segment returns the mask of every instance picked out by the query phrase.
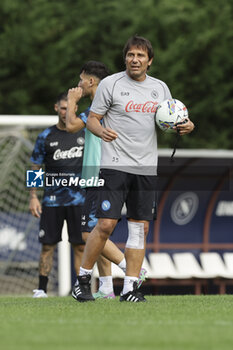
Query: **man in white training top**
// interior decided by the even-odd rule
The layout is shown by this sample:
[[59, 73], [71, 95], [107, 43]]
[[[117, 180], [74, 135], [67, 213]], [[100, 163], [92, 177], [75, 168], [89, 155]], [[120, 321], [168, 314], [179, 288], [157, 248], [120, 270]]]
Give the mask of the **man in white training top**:
[[[142, 302], [147, 301], [138, 289], [136, 284], [145, 254], [146, 238], [149, 228], [149, 222], [153, 219], [155, 207], [155, 198], [157, 167], [157, 142], [154, 116], [158, 105], [166, 99], [171, 98], [171, 93], [165, 83], [147, 75], [147, 71], [152, 63], [154, 55], [151, 43], [143, 37], [134, 36], [127, 41], [123, 51], [123, 55], [126, 66], [126, 71], [111, 75], [102, 80], [97, 89], [90, 111], [86, 127], [94, 134], [102, 139], [102, 152], [100, 176], [105, 182], [103, 190], [99, 194], [96, 216], [99, 218], [97, 224], [89, 236], [86, 245], [78, 279], [80, 288], [77, 292], [77, 300], [81, 302], [93, 300], [90, 288], [90, 280], [93, 266], [121, 216], [121, 210], [125, 201], [127, 208], [128, 230], [128, 237], [125, 248], [126, 268], [123, 288], [119, 301]], [[177, 126], [181, 135], [190, 133], [194, 127], [193, 123], [188, 119], [187, 123]], [[103, 123], [99, 122], [103, 119]]]

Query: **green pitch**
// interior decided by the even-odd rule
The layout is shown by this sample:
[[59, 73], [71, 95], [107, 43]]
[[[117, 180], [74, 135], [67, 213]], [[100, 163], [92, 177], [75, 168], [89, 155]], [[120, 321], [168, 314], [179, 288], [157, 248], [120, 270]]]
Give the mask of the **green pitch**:
[[233, 350], [233, 296], [228, 295], [222, 296], [216, 296], [151, 296], [147, 297], [148, 302], [135, 304], [125, 302], [121, 303], [117, 300], [101, 300], [80, 304], [70, 297], [51, 297], [47, 299], [35, 299], [23, 297], [0, 297], [0, 342], [2, 350], [71, 350], [75, 349], [90, 350], [94, 349], [109, 350], [142, 350], [146, 349], [161, 350]]

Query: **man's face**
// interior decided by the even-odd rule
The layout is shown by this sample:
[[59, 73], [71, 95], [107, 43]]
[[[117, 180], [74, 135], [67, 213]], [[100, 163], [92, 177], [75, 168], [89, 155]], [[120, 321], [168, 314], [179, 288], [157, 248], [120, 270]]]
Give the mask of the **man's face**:
[[143, 81], [145, 78], [146, 73], [148, 68], [151, 64], [153, 60], [153, 58], [149, 59], [148, 53], [142, 48], [136, 46], [132, 46], [128, 51], [125, 58], [126, 70], [129, 76], [133, 79], [139, 81]]
[[82, 72], [80, 75], [80, 79], [78, 85], [78, 87], [81, 87], [83, 91], [83, 95], [81, 96], [85, 97], [86, 96], [90, 96], [91, 92], [91, 77], [88, 75]]
[[67, 103], [67, 101], [66, 100], [62, 100], [60, 101], [56, 104], [55, 104], [54, 108], [57, 113], [59, 117], [59, 121], [62, 125], [64, 124], [65, 126], [66, 120]]

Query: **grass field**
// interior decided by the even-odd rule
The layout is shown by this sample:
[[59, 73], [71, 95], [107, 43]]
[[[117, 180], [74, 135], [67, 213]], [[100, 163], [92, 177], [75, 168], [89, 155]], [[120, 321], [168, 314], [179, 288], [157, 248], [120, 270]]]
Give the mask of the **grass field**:
[[147, 297], [148, 302], [135, 304], [131, 303], [120, 303], [118, 299], [114, 300], [99, 300], [92, 303], [79, 303], [70, 297], [53, 297], [46, 299], [33, 299], [29, 297], [0, 297], [0, 345], [2, 350], [58, 350], [81, 349], [90, 350], [98, 349], [135, 350], [139, 349], [172, 350], [218, 350], [233, 349], [233, 296], [228, 295], [196, 296], [151, 296]]

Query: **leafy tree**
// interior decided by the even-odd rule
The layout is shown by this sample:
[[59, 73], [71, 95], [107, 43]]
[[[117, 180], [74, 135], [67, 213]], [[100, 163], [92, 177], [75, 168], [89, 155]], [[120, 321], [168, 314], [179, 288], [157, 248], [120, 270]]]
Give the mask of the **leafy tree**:
[[[150, 39], [155, 49], [155, 58], [149, 74], [165, 81], [170, 88], [173, 96], [186, 104], [191, 118], [197, 126], [196, 131], [190, 135], [182, 137], [180, 147], [201, 148], [233, 148], [233, 125], [231, 119], [233, 83], [231, 77], [233, 73], [233, 64], [231, 56], [233, 49], [233, 1], [211, 0], [129, 0], [125, 1], [113, 0], [49, 0], [2, 0], [0, 6], [0, 18], [1, 22], [0, 37], [1, 48], [0, 53], [0, 114], [53, 114], [53, 102], [59, 92], [76, 85], [78, 81], [80, 68], [85, 61], [92, 59], [103, 61], [109, 68], [112, 73], [124, 69], [124, 63], [122, 59], [122, 48], [128, 37], [136, 33]], [[166, 135], [158, 130], [159, 146], [164, 147], [171, 147], [175, 141], [173, 135]], [[79, 109], [84, 108], [89, 102], [84, 100]]]

